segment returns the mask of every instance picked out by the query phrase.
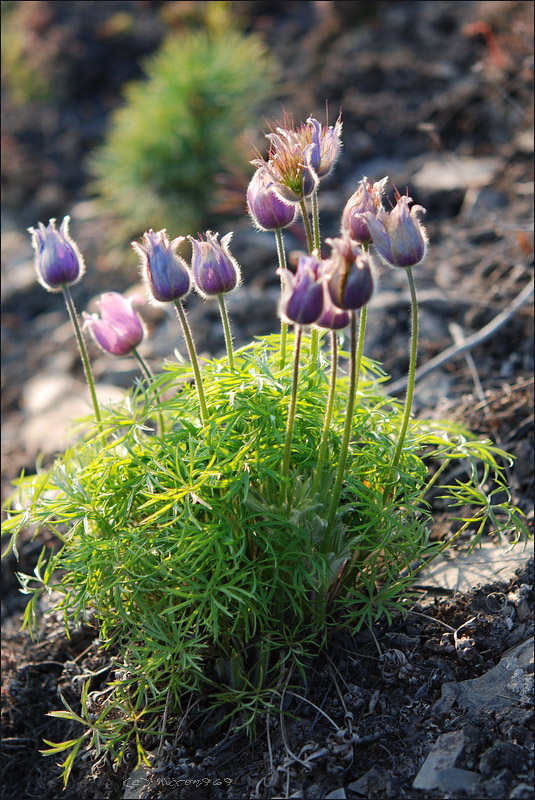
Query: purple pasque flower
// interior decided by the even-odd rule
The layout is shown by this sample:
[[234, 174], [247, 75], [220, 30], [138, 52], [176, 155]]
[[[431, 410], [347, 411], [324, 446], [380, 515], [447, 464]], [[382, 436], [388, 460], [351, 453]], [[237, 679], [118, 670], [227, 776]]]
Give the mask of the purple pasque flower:
[[340, 116], [334, 126], [323, 126], [314, 117], [310, 117], [307, 121], [306, 126], [303, 126], [303, 135], [304, 141], [307, 145], [309, 136], [312, 148], [308, 148], [307, 155], [309, 165], [313, 170], [319, 179], [328, 175], [333, 168], [338, 158], [341, 147], [341, 137], [342, 125], [340, 112]]
[[413, 199], [407, 196], [402, 196], [396, 191], [397, 204], [388, 214], [382, 207], [376, 216], [367, 211], [364, 216], [372, 237], [373, 243], [381, 257], [390, 265], [400, 267], [412, 267], [421, 262], [425, 257], [428, 241], [427, 234], [417, 215], [426, 211], [422, 206], [416, 205], [410, 208]]
[[372, 184], [365, 176], [355, 192], [347, 202], [342, 215], [341, 232], [343, 236], [348, 236], [355, 241], [361, 244], [369, 244], [373, 241], [365, 216], [368, 212], [376, 217], [382, 207], [381, 200], [388, 177]]
[[192, 260], [191, 264], [196, 290], [205, 298], [212, 297], [229, 292], [239, 285], [241, 278], [241, 273], [239, 265], [230, 253], [229, 246], [233, 233], [227, 233], [221, 240], [221, 244], [218, 240], [219, 234], [206, 231], [204, 241], [200, 236], [198, 240], [188, 235], [192, 248]]
[[278, 271], [282, 275], [284, 288], [279, 307], [279, 313], [284, 321], [303, 326], [312, 324], [320, 318], [323, 308], [323, 287], [324, 281], [321, 270], [321, 263], [317, 256], [313, 255], [301, 255], [298, 260], [297, 270], [295, 275], [286, 269]]
[[247, 203], [250, 216], [258, 229], [265, 231], [272, 231], [286, 227], [294, 221], [296, 214], [296, 206], [283, 201], [274, 189], [274, 180], [265, 165], [258, 168], [252, 178], [247, 191]]
[[373, 293], [374, 285], [371, 257], [356, 243], [346, 236], [342, 238], [326, 239], [326, 243], [330, 245], [332, 249], [331, 258], [327, 260], [325, 267], [327, 278], [327, 287], [332, 301], [338, 308], [346, 310], [357, 310], [368, 303]]
[[32, 234], [32, 242], [35, 252], [35, 262], [38, 279], [42, 286], [50, 291], [60, 291], [63, 285], [71, 285], [77, 282], [82, 276], [85, 270], [84, 262], [76, 244], [71, 238], [68, 231], [70, 216], [65, 216], [59, 230], [55, 227], [56, 219], [51, 219], [46, 227], [40, 221], [37, 228], [32, 227], [27, 230]]
[[310, 131], [307, 142], [303, 132], [305, 125], [295, 130], [291, 125], [291, 121], [284, 115], [283, 125], [275, 125], [271, 133], [265, 135], [270, 143], [267, 163], [261, 159], [257, 159], [252, 162], [256, 167], [265, 167], [273, 180], [273, 188], [284, 201], [291, 204], [297, 204], [304, 198], [312, 194], [317, 187], [319, 179], [309, 163], [309, 156], [314, 148]]
[[184, 260], [173, 251], [184, 241], [186, 237], [178, 237], [169, 242], [165, 228], [155, 234], [152, 229], [143, 234], [143, 246], [135, 242], [131, 243], [134, 250], [139, 253], [142, 259], [141, 267], [142, 277], [153, 299], [158, 303], [164, 303], [181, 299], [189, 293], [192, 284], [190, 272], [188, 266]]
[[314, 323], [316, 327], [332, 330], [340, 330], [346, 327], [350, 321], [350, 315], [347, 310], [343, 310], [334, 305], [327, 287], [324, 283], [323, 309], [322, 313], [318, 320]]
[[88, 327], [96, 343], [106, 352], [116, 356], [126, 356], [139, 345], [144, 336], [144, 328], [140, 318], [132, 307], [132, 303], [136, 301], [136, 297], [127, 299], [117, 292], [106, 292], [101, 295], [100, 302], [100, 319], [97, 315], [84, 313], [85, 323], [84, 327]]

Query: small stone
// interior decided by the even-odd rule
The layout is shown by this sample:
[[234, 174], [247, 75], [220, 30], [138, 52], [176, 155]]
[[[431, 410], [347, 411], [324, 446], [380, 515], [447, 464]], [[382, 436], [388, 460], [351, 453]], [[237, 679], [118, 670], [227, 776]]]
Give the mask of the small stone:
[[326, 796], [326, 800], [346, 800], [347, 796], [344, 788], [342, 787], [331, 792]]
[[453, 767], [461, 754], [464, 746], [465, 739], [463, 729], [445, 733], [438, 737], [416, 777], [413, 783], [413, 788], [417, 789], [430, 790], [434, 789], [438, 787], [438, 774], [449, 767]]
[[441, 697], [435, 702], [432, 708], [432, 713], [440, 715], [445, 714], [450, 711], [459, 693], [459, 688], [457, 684], [452, 682], [449, 682], [442, 685]]
[[479, 787], [480, 777], [474, 772], [454, 767], [449, 767], [437, 773], [436, 778], [437, 784], [437, 788], [445, 792], [450, 793], [464, 792], [469, 793], [474, 792], [475, 789]]
[[525, 783], [520, 783], [510, 792], [509, 796], [509, 800], [530, 800], [533, 796], [533, 786], [529, 785]]

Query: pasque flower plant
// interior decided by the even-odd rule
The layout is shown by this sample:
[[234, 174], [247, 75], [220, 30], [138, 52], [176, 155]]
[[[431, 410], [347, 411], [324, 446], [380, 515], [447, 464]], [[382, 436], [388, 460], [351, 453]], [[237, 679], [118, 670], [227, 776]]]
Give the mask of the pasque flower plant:
[[[267, 161], [258, 158], [248, 192], [248, 209], [255, 226], [275, 232], [281, 289], [281, 333], [262, 337], [235, 351], [224, 296], [239, 287], [242, 272], [230, 250], [230, 234], [188, 235], [192, 260], [179, 253], [188, 232], [147, 231], [134, 246], [150, 301], [175, 306], [190, 360], [168, 360], [152, 372], [141, 360], [148, 381], [138, 382], [123, 402], [99, 410], [85, 344], [69, 289], [83, 274], [83, 262], [64, 222], [57, 232], [54, 222], [31, 229], [39, 278], [49, 288], [64, 291], [93, 399], [96, 424], [51, 469], [20, 478], [3, 527], [15, 552], [19, 532], [29, 524], [55, 532], [60, 548], [41, 556], [32, 576], [20, 574], [23, 591], [30, 595], [24, 622], [34, 634], [38, 631], [37, 600], [51, 590], [68, 628], [80, 623], [93, 626], [103, 648], [109, 648], [115, 670], [105, 693], [93, 676], [86, 679], [79, 711], [69, 707], [55, 714], [85, 726], [78, 738], [48, 745], [48, 755], [70, 750], [64, 763], [65, 780], [82, 745], [108, 751], [119, 762], [132, 746], [141, 760], [153, 736], [166, 736], [165, 721], [183, 710], [193, 694], [209, 693], [213, 705], [224, 705], [238, 726], [253, 728], [261, 711], [271, 709], [288, 662], [300, 669], [340, 626], [353, 630], [405, 608], [414, 578], [424, 564], [465, 534], [476, 542], [486, 529], [521, 537], [525, 531], [521, 512], [511, 504], [502, 464], [510, 461], [508, 454], [455, 424], [414, 419], [411, 412], [418, 336], [416, 290], [412, 270], [426, 255], [427, 236], [410, 197], [397, 195], [391, 212], [382, 207], [387, 179], [362, 180], [345, 206], [339, 237], [327, 238], [322, 252], [316, 191], [340, 154], [341, 121], [331, 128], [311, 118], [302, 126], [273, 125]], [[378, 364], [365, 357], [366, 318], [376, 284], [377, 254], [383, 262], [406, 269], [412, 296], [409, 386], [403, 407], [383, 390], [387, 378]], [[101, 348], [114, 356], [135, 357], [145, 329], [130, 301], [113, 291], [102, 295], [99, 315], [85, 315], [85, 325]], [[220, 308], [227, 350], [224, 358], [199, 360], [184, 305], [191, 288]], [[444, 504], [463, 511], [453, 516], [449, 540], [430, 539], [432, 512], [429, 494], [440, 487]], [[299, 255], [296, 272], [288, 268], [281, 230], [294, 222], [299, 207], [309, 250]], [[464, 460], [467, 478], [453, 482], [448, 467]], [[161, 420], [157, 430], [148, 424], [156, 415]], [[347, 350], [339, 349], [347, 329]]]

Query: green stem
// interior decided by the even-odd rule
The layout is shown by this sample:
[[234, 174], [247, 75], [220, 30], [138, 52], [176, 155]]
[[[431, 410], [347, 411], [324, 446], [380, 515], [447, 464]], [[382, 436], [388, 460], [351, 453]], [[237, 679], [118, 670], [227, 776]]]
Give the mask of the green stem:
[[367, 314], [367, 307], [361, 309], [357, 348], [356, 319], [356, 312], [351, 310], [350, 379], [349, 392], [345, 423], [337, 473], [329, 511], [324, 542], [324, 552], [329, 552], [332, 530], [335, 519], [346, 466], [357, 389], [360, 371]]
[[232, 345], [232, 339], [228, 314], [223, 294], [217, 294], [224, 331], [226, 346], [230, 369], [234, 371], [234, 361]]
[[[148, 365], [141, 356], [136, 348], [133, 347], [132, 354], [138, 363], [142, 373], [144, 373], [148, 381], [149, 385], [151, 385], [154, 379], [154, 374]], [[161, 410], [159, 407], [158, 411], [159, 427], [160, 435], [163, 435], [165, 431]], [[157, 393], [155, 393], [157, 406], [160, 407], [160, 401]]]
[[[281, 287], [281, 292], [284, 292], [284, 270], [287, 269], [287, 265], [283, 240], [282, 231], [279, 227], [275, 231], [277, 246], [277, 251], [279, 267], [281, 271], [280, 277]], [[281, 331], [280, 354], [280, 370], [284, 369], [286, 357], [287, 333], [288, 327], [287, 323], [281, 320]]]
[[331, 423], [336, 384], [338, 360], [338, 355], [337, 336], [336, 331], [331, 331], [331, 370], [330, 385], [325, 414], [323, 429], [315, 475], [312, 487], [312, 495], [317, 491], [322, 475], [323, 465], [327, 449]]
[[300, 348], [301, 344], [302, 330], [301, 326], [296, 326], [292, 387], [290, 404], [287, 421], [287, 427], [282, 469], [283, 485], [283, 493], [282, 500], [285, 501], [286, 497], [289, 472], [289, 468], [291, 448], [296, 411], [297, 399], [297, 392], [299, 369]]
[[86, 378], [90, 392], [96, 420], [100, 425], [101, 421], [101, 416], [97, 398], [93, 376], [90, 363], [85, 345], [79, 325], [76, 309], [69, 288], [67, 284], [62, 284], [62, 289], [67, 308], [74, 330]]
[[192, 367], [200, 405], [202, 423], [206, 425], [208, 418], [208, 410], [195, 346], [191, 330], [181, 299], [173, 301], [174, 303], [181, 326], [188, 351], [190, 362]]
[[302, 198], [299, 202], [305, 230], [307, 240], [307, 244], [310, 255], [314, 249], [314, 244], [310, 224], [308, 212], [304, 198]]
[[407, 389], [403, 419], [398, 441], [391, 463], [392, 470], [395, 470], [398, 464], [402, 450], [410, 419], [415, 380], [415, 374], [417, 357], [418, 337], [418, 308], [415, 285], [411, 267], [406, 267], [411, 296], [411, 337], [410, 358]]
[[321, 243], [320, 234], [319, 219], [318, 196], [318, 192], [319, 191], [315, 190], [312, 195], [312, 213], [313, 227], [314, 243], [314, 247], [318, 252], [318, 257], [320, 254]]

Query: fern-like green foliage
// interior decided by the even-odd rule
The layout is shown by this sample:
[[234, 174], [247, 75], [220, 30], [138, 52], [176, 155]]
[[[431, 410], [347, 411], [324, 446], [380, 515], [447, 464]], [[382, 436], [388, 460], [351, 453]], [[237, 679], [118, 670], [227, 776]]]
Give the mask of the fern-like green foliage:
[[[43, 553], [33, 575], [20, 575], [24, 591], [31, 596], [24, 621], [35, 631], [38, 598], [54, 589], [56, 608], [63, 610], [67, 628], [88, 621], [96, 625], [100, 641], [114, 650], [116, 670], [104, 704], [91, 706], [93, 695], [84, 689], [81, 717], [69, 708], [54, 714], [85, 724], [80, 738], [50, 746], [49, 755], [72, 748], [64, 764], [66, 778], [82, 741], [110, 751], [118, 761], [131, 744], [143, 759], [143, 735], [156, 731], [164, 708], [177, 712], [197, 690], [238, 715], [236, 722], [251, 727], [260, 710], [273, 707], [284, 663], [301, 666], [341, 624], [354, 629], [401, 609], [420, 566], [465, 532], [472, 535], [474, 546], [486, 525], [497, 531], [525, 531], [520, 512], [510, 504], [501, 464], [508, 454], [453, 424], [412, 420], [391, 493], [384, 491], [391, 482], [390, 464], [402, 419], [402, 408], [379, 390], [384, 374], [376, 363], [363, 359], [344, 485], [330, 547], [325, 549], [325, 521], [334, 483], [347, 403], [348, 380], [339, 378], [327, 457], [318, 491], [312, 491], [327, 395], [326, 360], [311, 368], [310, 337], [304, 337], [298, 401], [288, 480], [281, 476], [286, 421], [291, 397], [292, 364], [280, 367], [280, 337], [270, 335], [236, 352], [234, 371], [225, 359], [205, 362], [203, 376], [209, 418], [203, 427], [189, 365], [170, 362], [148, 390], [139, 385], [122, 402], [103, 411], [103, 430], [97, 428], [46, 472], [21, 479], [3, 532], [11, 534], [14, 549], [18, 532], [27, 524], [56, 532], [63, 546], [49, 557]], [[430, 541], [431, 513], [427, 495], [432, 487], [457, 512], [449, 542]], [[454, 484], [440, 484], [448, 466], [461, 459], [466, 463], [465, 476]], [[166, 434], [154, 435], [150, 427], [161, 415]], [[170, 398], [157, 403], [156, 394]]]
[[171, 35], [146, 65], [147, 80], [129, 84], [125, 91], [125, 103], [113, 116], [107, 140], [90, 160], [90, 169], [94, 176], [93, 188], [117, 223], [117, 236], [134, 236], [143, 232], [147, 219], [151, 219], [154, 229], [167, 228], [193, 234], [205, 227], [208, 209], [215, 201], [216, 176], [227, 168], [244, 165], [254, 155], [237, 146], [238, 139], [257, 117], [255, 112], [262, 101], [274, 94], [277, 69], [260, 37], [240, 31], [221, 3], [211, 3], [203, 29]]

